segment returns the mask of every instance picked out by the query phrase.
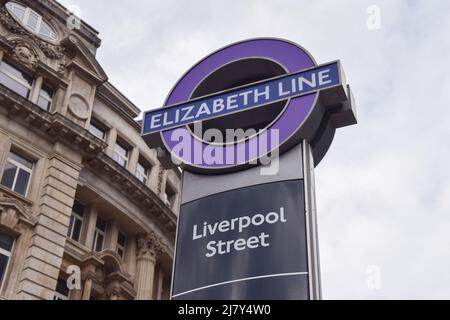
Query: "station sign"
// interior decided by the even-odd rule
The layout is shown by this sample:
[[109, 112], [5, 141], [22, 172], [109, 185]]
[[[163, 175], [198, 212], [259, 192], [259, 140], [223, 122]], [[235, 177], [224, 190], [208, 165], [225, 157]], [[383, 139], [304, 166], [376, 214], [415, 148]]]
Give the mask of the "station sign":
[[[182, 191], [178, 222], [171, 294], [173, 299], [320, 299], [320, 285], [313, 169], [323, 158], [331, 145], [336, 129], [357, 123], [353, 97], [339, 60], [319, 65], [305, 49], [294, 43], [282, 39], [260, 38], [242, 41], [217, 50], [197, 63], [182, 76], [170, 92], [162, 108], [153, 109], [145, 113], [142, 125], [142, 135], [149, 147], [158, 149], [158, 157], [163, 164], [182, 168]], [[263, 169], [274, 163], [278, 165], [277, 171], [270, 174], [262, 174]], [[240, 135], [227, 135], [231, 131]]]

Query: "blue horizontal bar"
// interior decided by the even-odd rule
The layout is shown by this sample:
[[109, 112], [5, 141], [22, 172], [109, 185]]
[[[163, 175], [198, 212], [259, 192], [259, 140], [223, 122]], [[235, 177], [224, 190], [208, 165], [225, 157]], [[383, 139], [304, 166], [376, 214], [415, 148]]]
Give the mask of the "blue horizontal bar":
[[341, 84], [341, 76], [338, 62], [334, 62], [306, 70], [265, 80], [255, 83], [198, 98], [178, 104], [146, 112], [144, 116], [143, 135], [150, 134], [179, 127], [200, 121], [216, 118], [262, 106], [307, 94], [320, 90]]

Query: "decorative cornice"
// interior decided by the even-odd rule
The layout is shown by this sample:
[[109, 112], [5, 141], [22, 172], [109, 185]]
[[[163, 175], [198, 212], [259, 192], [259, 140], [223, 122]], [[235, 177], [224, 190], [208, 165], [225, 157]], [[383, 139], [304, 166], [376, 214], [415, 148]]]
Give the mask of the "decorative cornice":
[[140, 130], [140, 126], [136, 126], [134, 119], [141, 113], [141, 110], [126, 97], [109, 82], [106, 82], [99, 87], [97, 92], [98, 96], [107, 102], [131, 121], [133, 121], [137, 129]]
[[12, 118], [20, 119], [25, 122], [29, 128], [46, 135], [49, 140], [58, 141], [62, 142], [81, 151], [86, 158], [91, 158], [100, 153], [107, 147], [106, 142], [94, 136], [88, 131], [59, 113], [55, 113], [51, 114], [43, 110], [36, 105], [0, 84], [0, 106], [6, 109], [8, 116]]
[[104, 153], [100, 153], [93, 158], [87, 161], [87, 164], [93, 168], [97, 172], [105, 176], [125, 194], [138, 205], [152, 218], [156, 220], [157, 224], [171, 236], [173, 241], [175, 237], [177, 217], [173, 211], [165, 205], [161, 198], [154, 191], [150, 189], [138, 179], [130, 172]]
[[12, 231], [20, 232], [19, 222], [23, 223], [31, 228], [37, 223], [37, 219], [32, 215], [28, 208], [26, 208], [18, 199], [0, 196], [0, 225]]

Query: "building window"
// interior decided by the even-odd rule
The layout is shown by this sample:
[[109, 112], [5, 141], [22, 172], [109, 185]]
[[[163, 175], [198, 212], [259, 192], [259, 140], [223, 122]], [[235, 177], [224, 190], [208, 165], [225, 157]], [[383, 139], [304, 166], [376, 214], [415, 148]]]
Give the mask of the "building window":
[[5, 234], [0, 232], [0, 288], [2, 287], [3, 281], [6, 274], [11, 255], [14, 239], [9, 236]]
[[53, 300], [68, 300], [69, 298], [69, 288], [68, 288], [66, 280], [59, 278], [57, 282], [56, 290], [55, 291]]
[[24, 196], [26, 196], [28, 189], [33, 167], [33, 162], [21, 156], [16, 153], [11, 151], [9, 154], [4, 170], [1, 182], [1, 184], [18, 193]]
[[116, 143], [114, 148], [113, 159], [123, 167], [126, 167], [128, 163], [128, 157], [129, 151], [125, 147], [118, 143]]
[[89, 132], [95, 136], [100, 139], [105, 140], [106, 134], [106, 130], [105, 130], [96, 124], [91, 121], [89, 128]]
[[166, 182], [166, 190], [163, 196], [163, 199], [166, 205], [171, 208], [174, 205], [176, 196], [176, 192], [173, 187], [168, 183], [170, 182]]
[[147, 184], [148, 178], [148, 174], [149, 170], [147, 168], [143, 163], [139, 162], [138, 161], [136, 172], [136, 176], [139, 180], [145, 184]]
[[15, 92], [21, 96], [28, 99], [32, 88], [33, 77], [26, 73], [21, 71], [11, 64], [5, 61], [1, 61], [0, 66], [0, 83]]
[[92, 250], [96, 252], [101, 252], [103, 249], [105, 236], [106, 230], [106, 222], [102, 219], [99, 217], [97, 217], [96, 228], [95, 227], [94, 239], [93, 243]]
[[54, 41], [58, 39], [56, 32], [54, 30], [47, 22], [43, 21], [42, 17], [32, 9], [15, 2], [8, 2], [6, 5], [7, 10], [13, 17], [17, 21], [23, 26], [30, 31], [40, 36], [45, 39]]
[[124, 257], [125, 248], [126, 242], [126, 238], [124, 234], [120, 232], [118, 234], [117, 244], [117, 248], [116, 250], [118, 255], [122, 258]]
[[75, 200], [71, 215], [68, 233], [68, 237], [76, 241], [80, 240], [81, 231], [83, 222], [84, 211], [84, 207], [81, 203], [76, 200]]
[[53, 90], [47, 86], [46, 85], [42, 85], [37, 104], [40, 108], [46, 111], [49, 111], [52, 103], [53, 94]]

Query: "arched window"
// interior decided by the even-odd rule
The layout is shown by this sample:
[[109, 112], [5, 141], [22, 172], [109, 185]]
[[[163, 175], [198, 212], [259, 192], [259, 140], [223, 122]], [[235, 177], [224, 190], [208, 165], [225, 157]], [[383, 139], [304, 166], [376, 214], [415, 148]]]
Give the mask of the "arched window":
[[53, 28], [49, 24], [43, 20], [42, 16], [37, 13], [33, 10], [18, 3], [14, 2], [9, 2], [5, 5], [8, 11], [13, 17], [17, 21], [23, 26], [35, 34], [45, 39], [50, 40], [57, 40], [57, 35]]

